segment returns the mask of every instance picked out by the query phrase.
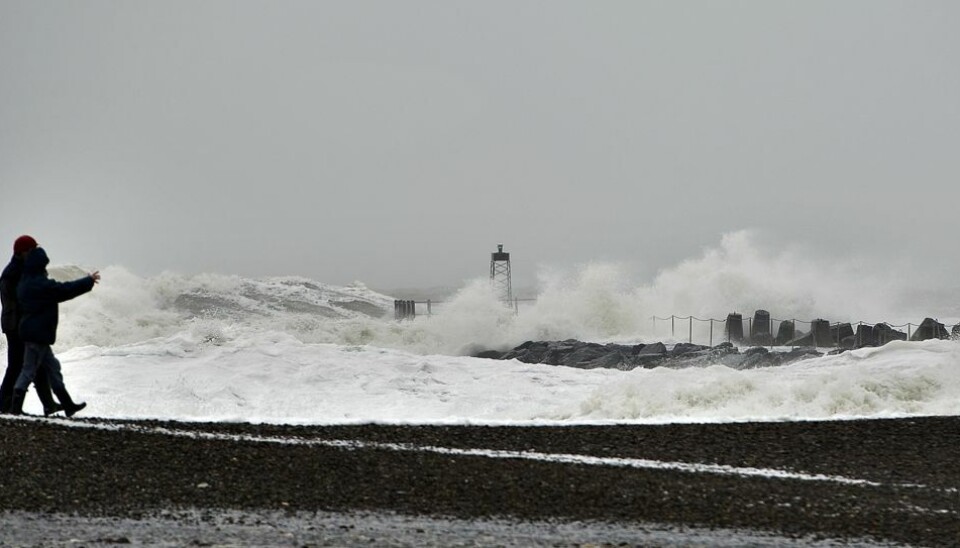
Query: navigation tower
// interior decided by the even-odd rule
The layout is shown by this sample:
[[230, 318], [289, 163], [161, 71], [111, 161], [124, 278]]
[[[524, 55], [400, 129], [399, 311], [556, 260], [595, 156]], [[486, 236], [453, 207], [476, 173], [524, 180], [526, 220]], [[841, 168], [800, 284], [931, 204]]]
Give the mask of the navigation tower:
[[511, 271], [510, 254], [503, 251], [503, 244], [498, 244], [498, 251], [491, 254], [490, 271], [490, 278], [492, 287], [501, 301], [511, 305], [514, 304], [512, 290]]

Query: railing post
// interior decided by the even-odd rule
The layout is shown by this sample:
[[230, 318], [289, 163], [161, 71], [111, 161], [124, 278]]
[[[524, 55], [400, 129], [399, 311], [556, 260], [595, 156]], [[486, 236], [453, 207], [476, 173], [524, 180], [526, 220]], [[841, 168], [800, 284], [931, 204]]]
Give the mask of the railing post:
[[675, 317], [673, 314], [671, 317], [671, 337], [675, 339]]
[[771, 350], [772, 350], [775, 344], [775, 338], [773, 328], [773, 319], [771, 315], [769, 318], [769, 331], [771, 344], [770, 345]]
[[907, 339], [908, 341], [912, 338], [911, 329], [912, 324], [908, 322], [907, 326], [908, 328]]
[[688, 342], [692, 344], [692, 327], [693, 317], [692, 314], [689, 318], [689, 325]]
[[709, 320], [710, 324], [710, 325], [709, 346], [712, 347], [713, 335], [713, 324], [714, 320], [712, 318]]

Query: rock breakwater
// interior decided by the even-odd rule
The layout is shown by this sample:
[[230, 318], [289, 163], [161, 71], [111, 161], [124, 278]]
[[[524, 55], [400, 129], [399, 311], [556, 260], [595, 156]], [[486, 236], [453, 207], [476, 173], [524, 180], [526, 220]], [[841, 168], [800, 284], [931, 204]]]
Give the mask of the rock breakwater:
[[742, 350], [727, 341], [713, 347], [687, 343], [679, 343], [670, 348], [662, 342], [647, 344], [625, 345], [612, 343], [600, 344], [569, 339], [562, 341], [528, 341], [507, 352], [487, 351], [476, 354], [477, 357], [506, 360], [515, 359], [521, 362], [574, 367], [585, 369], [604, 368], [630, 370], [640, 367], [645, 368], [666, 367], [670, 368], [701, 367], [712, 365], [723, 365], [737, 369], [745, 369], [776, 366], [823, 355], [813, 347], [798, 347], [785, 352], [772, 351], [764, 347], [753, 347]]

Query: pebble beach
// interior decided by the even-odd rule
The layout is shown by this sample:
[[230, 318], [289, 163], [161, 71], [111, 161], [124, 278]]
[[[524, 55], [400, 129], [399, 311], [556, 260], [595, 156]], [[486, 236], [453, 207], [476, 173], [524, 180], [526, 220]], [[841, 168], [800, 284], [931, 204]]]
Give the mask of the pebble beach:
[[0, 421], [0, 459], [4, 464], [0, 510], [4, 545], [118, 544], [295, 545], [724, 545], [780, 545], [784, 544], [952, 546], [960, 543], [960, 466], [956, 458], [956, 440], [960, 438], [960, 418], [940, 417], [864, 420], [704, 424], [560, 426], [459, 426], [370, 424], [318, 426], [3, 417]]

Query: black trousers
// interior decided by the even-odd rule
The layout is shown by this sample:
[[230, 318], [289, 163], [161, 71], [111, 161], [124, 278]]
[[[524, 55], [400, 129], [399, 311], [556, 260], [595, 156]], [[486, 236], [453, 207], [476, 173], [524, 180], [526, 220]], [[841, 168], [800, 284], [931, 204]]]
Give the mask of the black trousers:
[[[15, 384], [23, 367], [24, 359], [24, 343], [18, 336], [7, 333], [7, 367], [0, 388], [0, 412], [9, 413], [12, 402]], [[45, 409], [51, 407], [55, 404], [51, 391], [46, 372], [41, 370], [36, 375], [34, 383], [38, 396]]]

